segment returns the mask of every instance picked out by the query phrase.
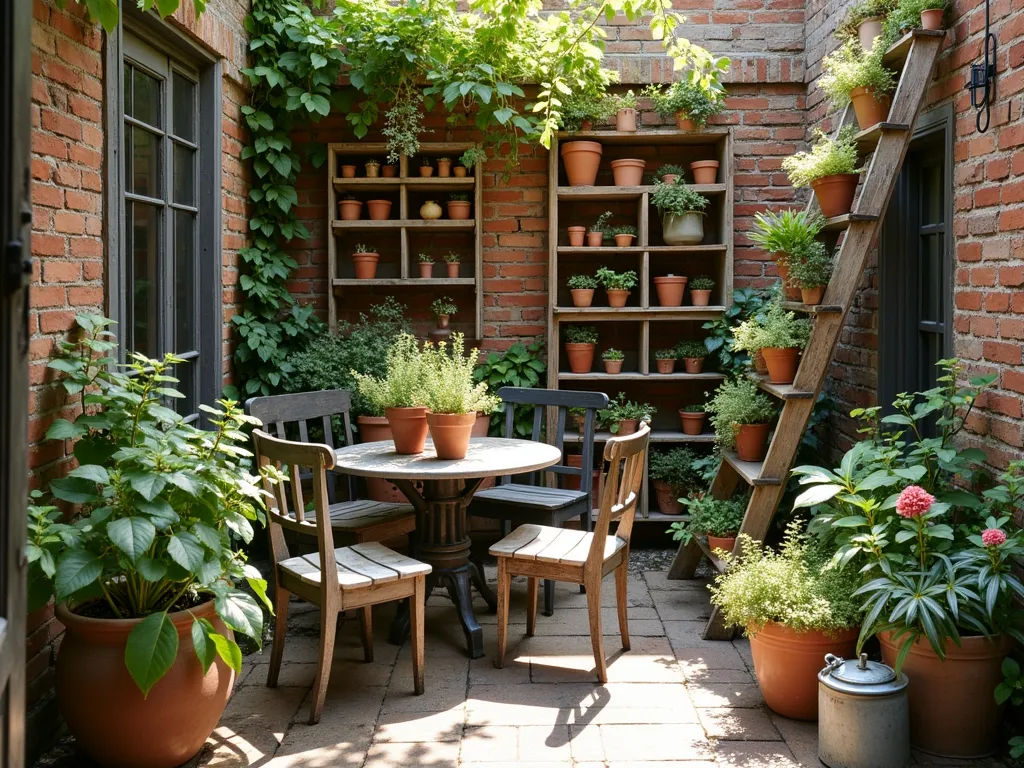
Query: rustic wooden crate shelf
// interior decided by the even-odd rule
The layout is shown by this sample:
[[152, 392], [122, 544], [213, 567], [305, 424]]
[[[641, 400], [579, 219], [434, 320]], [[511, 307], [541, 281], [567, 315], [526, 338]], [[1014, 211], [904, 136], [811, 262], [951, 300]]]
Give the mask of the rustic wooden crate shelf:
[[[558, 186], [557, 191], [558, 200], [597, 200], [606, 201], [639, 199], [642, 195], [653, 193], [657, 187], [653, 185], [637, 186]], [[714, 195], [725, 194], [727, 190], [727, 185], [723, 183], [706, 185], [688, 185], [694, 190], [705, 195]]]
[[776, 397], [784, 400], [795, 399], [805, 399], [814, 397], [814, 393], [807, 391], [797, 389], [791, 384], [777, 384], [773, 383], [765, 376], [753, 374], [751, 376], [758, 384], [759, 388], [771, 394]]
[[931, 37], [940, 38], [945, 36], [947, 30], [926, 30], [918, 28], [910, 31], [897, 41], [883, 54], [882, 61], [888, 66], [899, 66], [904, 63], [910, 51], [911, 46], [915, 38]]
[[379, 177], [372, 178], [366, 177], [357, 177], [351, 178], [335, 177], [333, 181], [334, 187], [339, 190], [398, 191], [401, 186], [424, 190], [454, 191], [463, 189], [472, 190], [475, 185], [475, 177], [465, 177], [395, 177], [391, 178]]
[[885, 122], [881, 122], [873, 126], [857, 133], [854, 138], [862, 155], [874, 150], [883, 134], [887, 132], [905, 132], [910, 129], [909, 125]]
[[701, 321], [715, 319], [726, 309], [720, 305], [704, 307], [625, 307], [621, 308], [603, 307], [552, 307], [553, 314], [560, 316], [567, 322], [600, 321], [625, 321], [636, 320], [659, 321], [677, 320], [690, 321]]
[[390, 220], [366, 220], [346, 221], [336, 220], [332, 222], [332, 227], [336, 230], [358, 230], [391, 229], [400, 228], [444, 231], [457, 230], [473, 230], [476, 226], [476, 220], [448, 220], [444, 219], [432, 220], [420, 220], [416, 219]]
[[724, 451], [722, 455], [725, 461], [729, 463], [737, 472], [747, 484], [752, 486], [767, 485], [779, 485], [781, 481], [777, 478], [761, 477], [763, 462], [754, 462], [742, 461], [735, 452], [729, 451]]
[[474, 286], [476, 282], [475, 278], [470, 277], [464, 278], [380, 278], [368, 279], [346, 278], [336, 278], [332, 281], [332, 285], [337, 288], [348, 286], [384, 286], [391, 287], [406, 286], [410, 287], [421, 286], [425, 287], [434, 286]]
[[702, 145], [711, 143], [718, 139], [725, 139], [731, 136], [731, 129], [725, 125], [720, 127], [706, 127], [698, 131], [680, 131], [673, 129], [665, 129], [643, 130], [635, 132], [620, 132], [612, 130], [605, 130], [582, 132], [559, 132], [558, 141], [586, 140], [597, 141], [605, 145], [637, 145], [641, 146], [652, 145]]
[[558, 378], [563, 381], [644, 381], [648, 382], [665, 381], [718, 381], [725, 378], [723, 374], [714, 372], [694, 374], [682, 372], [675, 372], [670, 374], [629, 372], [625, 372], [617, 374], [609, 374], [597, 371], [588, 373], [559, 372]]
[[840, 231], [848, 228], [852, 223], [859, 222], [872, 222], [878, 220], [878, 216], [871, 214], [851, 213], [825, 219], [824, 231]]

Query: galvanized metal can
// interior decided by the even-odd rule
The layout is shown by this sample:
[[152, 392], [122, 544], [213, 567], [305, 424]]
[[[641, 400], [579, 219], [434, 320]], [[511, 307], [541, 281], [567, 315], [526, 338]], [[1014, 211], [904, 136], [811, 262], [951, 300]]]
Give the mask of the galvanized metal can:
[[818, 674], [819, 730], [819, 758], [830, 768], [906, 768], [911, 761], [907, 677], [884, 664], [868, 660], [867, 654], [861, 654], [860, 659], [848, 661], [828, 653], [825, 657], [825, 668]]

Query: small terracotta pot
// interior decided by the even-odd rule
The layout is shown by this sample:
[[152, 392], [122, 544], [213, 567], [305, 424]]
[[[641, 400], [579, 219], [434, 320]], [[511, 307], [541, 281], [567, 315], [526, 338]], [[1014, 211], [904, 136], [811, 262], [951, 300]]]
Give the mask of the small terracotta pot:
[[670, 484], [659, 480], [654, 480], [653, 483], [657, 503], [659, 511], [663, 514], [670, 515], [680, 515], [683, 511], [683, 507], [678, 499], [678, 495]]
[[407, 455], [414, 455], [422, 453], [427, 434], [426, 407], [406, 407], [402, 408], [386, 408], [385, 415], [392, 429], [396, 453]]
[[766, 375], [768, 372], [768, 368], [761, 350], [757, 350], [752, 356], [753, 365], [756, 372], [761, 375]]
[[704, 366], [705, 358], [701, 357], [695, 358], [684, 358], [684, 369], [687, 374], [698, 374], [702, 372]]
[[468, 448], [473, 428], [477, 418], [477, 413], [455, 414], [441, 414], [428, 411], [426, 415], [426, 420], [433, 445], [438, 459], [456, 460], [465, 458]]
[[633, 434], [638, 430], [640, 420], [632, 419], [630, 420], [620, 420], [618, 423], [618, 430], [615, 436], [621, 436]]
[[602, 361], [604, 365], [605, 373], [614, 375], [621, 373], [624, 360], [613, 360], [603, 359]]
[[775, 384], [791, 384], [795, 378], [799, 361], [799, 349], [794, 347], [786, 348], [776, 348], [766, 347], [761, 349], [768, 371], [769, 380]]
[[858, 36], [860, 44], [865, 52], [870, 52], [876, 39], [880, 36], [883, 30], [883, 20], [878, 17], [863, 20], [858, 27]]
[[[378, 417], [361, 415], [356, 418], [362, 443], [385, 441], [393, 441], [393, 434], [389, 422], [385, 417]], [[392, 503], [408, 503], [407, 497], [396, 488], [390, 481], [380, 478], [365, 478], [368, 496], [371, 500]]]
[[341, 172], [342, 178], [352, 178], [356, 177], [357, 166], [353, 165], [341, 165]]
[[572, 141], [561, 144], [560, 153], [565, 169], [568, 182], [570, 186], [587, 186], [594, 185], [597, 177], [603, 150], [602, 146], [599, 142], [591, 141]]
[[665, 307], [678, 307], [682, 305], [688, 278], [684, 276], [669, 275], [665, 276], [654, 277], [654, 282], [659, 305]]
[[387, 178], [392, 178], [397, 177], [398, 167], [394, 165], [386, 165], [381, 168], [382, 177]]
[[630, 247], [635, 237], [633, 234], [617, 234], [613, 236], [616, 246], [621, 247]]
[[928, 9], [920, 11], [922, 29], [927, 30], [938, 30], [942, 29], [944, 9]]
[[471, 437], [487, 437], [488, 435], [490, 424], [490, 416], [481, 412], [477, 412], [475, 421], [471, 433]]
[[389, 220], [392, 206], [391, 200], [368, 200], [367, 205], [369, 220]]
[[719, 166], [719, 161], [711, 160], [705, 161], [697, 161], [690, 164], [694, 180], [694, 184], [715, 184], [717, 179], [717, 174]]
[[752, 424], [736, 425], [736, 436], [735, 440], [738, 457], [743, 461], [756, 462], [762, 461], [767, 453], [770, 424]]
[[565, 345], [566, 356], [572, 373], [589, 373], [592, 369], [595, 350], [595, 344], [575, 344], [566, 342]]
[[661, 176], [662, 183], [667, 184], [674, 184], [679, 177], [678, 174], [665, 174]]
[[691, 289], [690, 291], [691, 299], [692, 306], [708, 306], [710, 302], [711, 290], [709, 289]]
[[798, 632], [777, 623], [768, 623], [762, 628], [748, 628], [758, 630], [749, 637], [756, 677], [767, 706], [782, 716], [800, 720], [816, 720], [818, 712], [818, 672], [822, 669], [825, 653], [853, 659], [859, 628], [841, 630], [831, 637], [818, 630]]
[[469, 220], [471, 204], [467, 201], [447, 201], [448, 218], [452, 220]]
[[574, 306], [583, 308], [591, 307], [595, 291], [594, 289], [571, 289], [570, 292]]
[[850, 213], [853, 203], [860, 174], [837, 174], [818, 178], [810, 183], [818, 202], [823, 216], [829, 218]]
[[569, 243], [570, 247], [583, 247], [586, 237], [586, 227], [580, 226], [573, 226], [567, 228]]
[[728, 553], [732, 553], [736, 542], [737, 536], [713, 536], [707, 533], [706, 537], [709, 550], [713, 552], [717, 550], [723, 550]]
[[644, 160], [640, 159], [619, 159], [611, 161], [611, 165], [613, 176], [613, 181], [615, 186], [638, 186], [642, 184], [642, 179], [646, 164]]
[[619, 132], [636, 132], [637, 128], [636, 121], [636, 110], [632, 108], [625, 108], [617, 110], [616, 117], [616, 130]]
[[789, 278], [789, 270], [787, 266], [780, 257], [786, 254], [777, 254], [775, 263], [781, 281], [783, 285], [786, 300], [793, 301], [800, 301], [802, 296], [799, 288], [792, 284]]
[[625, 306], [631, 291], [623, 289], [606, 289], [609, 306], [615, 308], [620, 308]]
[[453, 173], [455, 177], [459, 178], [463, 178], [467, 176], [467, 168], [461, 165], [457, 165], [453, 167]]
[[342, 200], [338, 202], [340, 217], [343, 220], [359, 220], [361, 217], [363, 202], [359, 200]]
[[439, 220], [442, 216], [443, 212], [441, 207], [435, 200], [428, 200], [421, 205], [419, 211], [421, 218], [428, 221]]
[[446, 329], [449, 327], [450, 315], [444, 314], [440, 314], [442, 315], [437, 315], [436, 320], [438, 329]]
[[865, 130], [872, 127], [881, 122], [885, 121], [888, 116], [891, 104], [891, 97], [887, 94], [883, 94], [881, 98], [877, 97], [873, 88], [857, 87], [850, 92], [850, 96], [859, 128]]
[[437, 164], [438, 177], [442, 177], [445, 178], [450, 177], [452, 165], [451, 160], [438, 159]]
[[419, 269], [419, 274], [420, 278], [431, 278], [434, 264], [433, 262], [425, 263], [421, 261], [418, 265]]
[[687, 412], [680, 410], [679, 415], [683, 433], [689, 435], [702, 435], [706, 414], [702, 412], [698, 413]]
[[445, 262], [446, 269], [446, 273], [448, 278], [458, 278], [460, 271], [460, 262]]
[[697, 126], [692, 120], [684, 116], [682, 112], [677, 112], [675, 116], [676, 124], [679, 131], [691, 131], [696, 130]]
[[818, 286], [811, 288], [800, 288], [802, 302], [806, 305], [812, 306], [820, 304], [822, 300], [826, 286]]
[[357, 279], [374, 279], [379, 258], [379, 254], [374, 252], [368, 253], [355, 253], [352, 257], [355, 273]]
[[581, 132], [589, 132], [593, 130], [593, 121], [588, 119], [581, 121], [580, 128]]
[[435, 169], [431, 166], [419, 166], [419, 173], [420, 177], [427, 178], [432, 177]]
[[380, 175], [380, 165], [377, 163], [369, 163], [365, 165], [366, 178], [378, 178]]
[[586, 234], [586, 245], [589, 247], [601, 247], [604, 239], [604, 232], [596, 232], [588, 231]]
[[659, 374], [670, 374], [674, 372], [675, 364], [675, 359], [657, 359], [656, 362], [657, 370]]

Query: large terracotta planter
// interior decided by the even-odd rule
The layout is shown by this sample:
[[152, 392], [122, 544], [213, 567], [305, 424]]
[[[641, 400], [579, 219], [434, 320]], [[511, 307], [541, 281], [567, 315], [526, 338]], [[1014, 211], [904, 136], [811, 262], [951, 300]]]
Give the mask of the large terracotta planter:
[[694, 358], [684, 358], [684, 369], [687, 374], [698, 374], [702, 372], [704, 366], [705, 358], [701, 357]]
[[349, 199], [344, 199], [338, 202], [339, 208], [339, 212], [341, 220], [359, 220], [361, 217], [363, 202], [359, 200]]
[[677, 112], [675, 116], [676, 124], [679, 131], [691, 131], [696, 130], [697, 127], [695, 123], [681, 112]]
[[735, 442], [738, 458], [743, 461], [756, 462], [762, 461], [767, 453], [770, 424], [745, 424], [736, 426]]
[[617, 109], [616, 118], [616, 130], [619, 132], [636, 132], [637, 128], [636, 121], [636, 109], [632, 108]]
[[586, 227], [580, 226], [572, 226], [567, 228], [569, 243], [570, 247], [581, 247], [584, 245], [586, 234]]
[[392, 206], [392, 202], [388, 200], [369, 200], [367, 203], [368, 215], [370, 220], [389, 220]]
[[[1004, 635], [992, 640], [980, 636], [962, 637], [960, 646], [947, 639], [945, 646], [946, 660], [941, 661], [924, 638], [917, 640], [907, 656], [901, 671], [911, 680], [908, 690], [910, 709], [910, 737], [912, 746], [927, 752], [948, 757], [965, 758], [983, 757], [994, 752], [1002, 707], [996, 704], [993, 695], [996, 685], [1002, 681], [1001, 662], [1011, 651], [1012, 641]], [[891, 632], [878, 634], [883, 661], [890, 666], [894, 665], [900, 645], [892, 643]]]
[[596, 344], [581, 344], [565, 343], [566, 354], [570, 368], [572, 373], [589, 373], [592, 368]]
[[711, 289], [691, 289], [691, 302], [693, 306], [709, 306], [711, 294]]
[[724, 550], [725, 552], [732, 553], [736, 542], [737, 536], [715, 536], [708, 534], [706, 535], [708, 547], [713, 553], [717, 550]]
[[639, 427], [639, 420], [635, 419], [628, 420], [620, 420], [618, 423], [618, 430], [615, 436], [622, 436], [636, 433]]
[[614, 360], [604, 359], [603, 362], [606, 374], [615, 375], [621, 373], [624, 361], [622, 359]]
[[628, 289], [606, 289], [609, 306], [615, 308], [620, 308], [625, 306], [629, 296], [630, 292]]
[[818, 673], [824, 665], [824, 657], [828, 652], [844, 658], [853, 658], [859, 628], [841, 630], [831, 637], [818, 630], [798, 632], [779, 624], [769, 623], [751, 635], [750, 642], [756, 677], [766, 704], [774, 711], [782, 716], [800, 720], [816, 720], [818, 715]]
[[660, 374], [669, 374], [673, 373], [675, 365], [675, 359], [656, 359], [657, 371]]
[[140, 620], [94, 619], [72, 613], [64, 603], [57, 606], [56, 617], [66, 627], [56, 662], [56, 689], [61, 713], [80, 749], [99, 764], [115, 768], [172, 768], [186, 762], [199, 751], [216, 726], [231, 695], [235, 673], [218, 657], [205, 674], [192, 646], [191, 631], [194, 616], [210, 621], [220, 634], [234, 637], [217, 615], [212, 601], [169, 615], [178, 636], [178, 654], [167, 674], [156, 683], [145, 699], [125, 667], [125, 648], [128, 636]]
[[619, 159], [610, 162], [612, 170], [614, 184], [617, 186], [638, 186], [642, 184], [642, 177], [646, 164], [644, 160], [640, 159]]
[[683, 433], [689, 435], [702, 435], [706, 414], [702, 412], [696, 413], [679, 410], [679, 416]]
[[776, 348], [766, 347], [761, 349], [768, 371], [769, 380], [775, 384], [791, 384], [795, 378], [799, 360], [799, 349], [794, 347], [786, 348]]
[[377, 266], [379, 259], [379, 254], [374, 252], [367, 253], [355, 253], [352, 257], [355, 273], [357, 279], [374, 279]]
[[464, 458], [467, 453], [473, 427], [477, 419], [477, 413], [457, 414], [441, 414], [428, 411], [425, 416], [431, 438], [433, 442], [437, 458], [455, 460]]
[[703, 217], [702, 212], [690, 212], [679, 215], [664, 214], [662, 221], [663, 229], [662, 237], [665, 243], [671, 245], [700, 244], [704, 238]]
[[858, 27], [858, 35], [859, 41], [864, 51], [869, 52], [872, 48], [875, 41], [881, 34], [883, 30], [883, 20], [877, 17], [864, 20]]
[[601, 247], [604, 239], [604, 233], [599, 231], [588, 231], [586, 234], [586, 245], [589, 247]]
[[668, 483], [658, 480], [653, 481], [658, 509], [662, 514], [671, 515], [680, 515], [683, 511], [683, 507], [678, 498], [678, 494], [674, 492], [672, 486]]
[[859, 129], [864, 130], [872, 127], [881, 122], [885, 121], [888, 116], [891, 104], [891, 98], [887, 93], [878, 97], [873, 89], [858, 87], [849, 92]]
[[470, 210], [471, 204], [467, 201], [448, 201], [447, 206], [448, 216], [450, 220], [468, 220], [470, 217]]
[[813, 306], [820, 304], [824, 294], [825, 286], [816, 286], [812, 288], [800, 288], [802, 302], [806, 305]]
[[[361, 415], [356, 418], [362, 442], [393, 441], [393, 433], [387, 418]], [[407, 497], [402, 493], [388, 480], [380, 478], [366, 478], [367, 494], [370, 499], [376, 501], [395, 503], [408, 503]]]
[[659, 305], [665, 307], [678, 307], [682, 305], [688, 278], [684, 276], [667, 275], [654, 278], [654, 282]]
[[690, 165], [694, 180], [694, 184], [715, 184], [717, 179], [717, 174], [719, 166], [719, 161], [711, 160], [705, 161], [694, 161]]
[[823, 216], [829, 218], [850, 213], [853, 203], [860, 174], [838, 174], [818, 178], [810, 183], [818, 202]]
[[942, 29], [944, 9], [930, 9], [922, 10], [920, 14], [922, 29], [929, 30], [938, 30]]
[[589, 186], [595, 183], [599, 168], [603, 149], [599, 142], [589, 141], [572, 141], [561, 144], [560, 152], [570, 186]]
[[570, 292], [574, 306], [583, 308], [592, 306], [595, 289], [571, 289]]
[[403, 408], [387, 408], [385, 414], [392, 430], [396, 453], [407, 455], [415, 455], [423, 452], [427, 432], [426, 407], [407, 407]]

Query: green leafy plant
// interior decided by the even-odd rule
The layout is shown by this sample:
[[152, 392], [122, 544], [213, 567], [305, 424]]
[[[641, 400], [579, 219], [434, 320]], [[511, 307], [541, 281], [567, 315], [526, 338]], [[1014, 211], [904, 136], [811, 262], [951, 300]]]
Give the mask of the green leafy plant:
[[599, 283], [596, 277], [584, 274], [577, 274], [571, 276], [567, 281], [567, 285], [570, 290], [587, 290], [596, 289]]
[[489, 393], [487, 384], [474, 378], [474, 372], [479, 354], [476, 348], [465, 354], [463, 333], [453, 333], [449, 350], [448, 342], [442, 341], [435, 346], [432, 342], [426, 342], [422, 352], [422, 393], [423, 403], [432, 412], [441, 414], [494, 413], [502, 403], [498, 397]]
[[470, 200], [470, 196], [465, 193], [453, 193], [449, 195], [449, 200], [455, 202], [467, 202]]
[[564, 99], [561, 108], [560, 125], [563, 130], [571, 133], [581, 130], [583, 122], [588, 121], [599, 123], [607, 120], [615, 112], [615, 101], [603, 92], [595, 90], [591, 92], [576, 93]]
[[883, 49], [876, 45], [873, 51], [865, 53], [857, 41], [850, 40], [823, 60], [823, 75], [819, 80], [819, 85], [826, 94], [834, 108], [841, 108], [850, 102], [850, 93], [857, 88], [865, 88], [873, 90], [876, 98], [894, 92], [896, 85], [895, 74], [882, 64]]
[[700, 275], [692, 279], [689, 286], [691, 290], [712, 290], [716, 284], [715, 280], [706, 275]]
[[673, 347], [674, 348], [664, 348], [656, 350], [654, 354], [655, 359], [660, 360], [674, 360], [678, 359], [678, 353], [677, 348]]
[[428, 264], [434, 264], [434, 257], [430, 254], [424, 253], [420, 253], [417, 258], [419, 263]]
[[666, 175], [675, 175], [682, 178], [684, 174], [684, 170], [681, 166], [673, 164], [663, 164], [657, 171], [655, 175], [659, 178]]
[[606, 426], [612, 434], [617, 434], [620, 428], [620, 421], [636, 420], [645, 423], [649, 423], [656, 409], [646, 403], [639, 403], [625, 399], [624, 393], [620, 392], [614, 399], [609, 401], [608, 408], [598, 411], [598, 416], [602, 424]]
[[375, 415], [384, 415], [386, 409], [413, 407], [424, 405], [423, 391], [425, 375], [423, 358], [416, 339], [412, 334], [402, 333], [392, 343], [384, 356], [384, 373], [380, 375], [365, 374], [355, 370], [350, 371], [356, 382], [357, 391]]
[[780, 254], [803, 253], [813, 244], [824, 225], [824, 218], [819, 214], [808, 215], [805, 211], [788, 209], [778, 212], [767, 211], [754, 214], [754, 230], [748, 235], [751, 241], [760, 246], [770, 254]]
[[593, 326], [570, 325], [566, 329], [566, 342], [572, 344], [597, 344], [599, 337], [597, 329]]
[[473, 168], [477, 165], [486, 162], [487, 158], [486, 152], [480, 147], [475, 146], [469, 148], [460, 156], [459, 161], [468, 170]]
[[446, 316], [451, 316], [457, 314], [458, 308], [449, 296], [436, 298], [431, 304], [431, 310], [435, 317]]
[[733, 347], [734, 338], [731, 330], [745, 320], [762, 313], [770, 297], [767, 291], [745, 288], [734, 291], [732, 304], [718, 318], [705, 322], [701, 327], [709, 333], [705, 340], [705, 345], [710, 353], [717, 353], [719, 369], [731, 375], [740, 375], [747, 370], [750, 360], [744, 352]]
[[765, 348], [804, 348], [810, 336], [810, 325], [808, 320], [796, 317], [795, 313], [785, 310], [779, 302], [773, 301], [768, 304], [765, 312], [742, 322], [732, 331], [734, 338], [733, 347], [737, 349], [753, 353]]
[[920, 12], [924, 10], [947, 7], [945, 0], [899, 0], [885, 17], [882, 34], [876, 47], [882, 51], [886, 50], [908, 31], [921, 26]]
[[606, 233], [609, 229], [608, 224], [613, 214], [611, 211], [606, 211], [600, 215], [592, 226], [591, 226], [589, 231]]
[[809, 289], [827, 285], [830, 280], [834, 266], [834, 260], [822, 243], [815, 241], [810, 251], [805, 254], [799, 254], [800, 258], [790, 259], [788, 265], [790, 280], [802, 289]]
[[897, 0], [864, 0], [850, 6], [835, 31], [836, 38], [843, 42], [851, 40], [858, 40], [858, 28], [865, 21], [872, 19], [884, 19], [896, 6]]
[[675, 355], [680, 359], [700, 359], [705, 357], [710, 354], [704, 342], [700, 341], [683, 341], [678, 344], [674, 351]]
[[810, 151], [799, 152], [784, 159], [782, 166], [794, 188], [802, 188], [808, 186], [814, 181], [825, 176], [858, 173], [857, 165], [858, 155], [854, 125], [845, 125], [834, 139], [817, 130], [814, 144]]
[[706, 409], [704, 403], [696, 403], [683, 406], [680, 410], [686, 413], [704, 413]]
[[994, 693], [994, 697], [997, 703], [1002, 704], [1008, 702], [1014, 706], [1024, 705], [1024, 676], [1022, 676], [1020, 665], [1013, 657], [1009, 656], [1002, 661], [1001, 669], [1003, 676], [1003, 681], [996, 686]]
[[354, 253], [359, 254], [368, 253], [373, 252], [371, 248], [364, 244], [356, 244], [354, 247]]
[[651, 479], [666, 483], [670, 486], [674, 494], [681, 495], [693, 492], [703, 492], [705, 488], [702, 477], [694, 468], [694, 463], [697, 457], [693, 450], [686, 447], [678, 447], [665, 451], [652, 451], [649, 455], [648, 472]]
[[635, 93], [631, 90], [627, 90], [625, 93], [615, 94], [609, 97], [613, 100], [614, 107], [616, 111], [626, 109], [636, 109], [638, 101]]
[[686, 213], [703, 212], [709, 203], [708, 199], [690, 187], [677, 180], [671, 184], [665, 184], [657, 180], [655, 186], [655, 191], [651, 197], [651, 203], [664, 215], [681, 215]]
[[709, 535], [719, 537], [736, 536], [743, 522], [747, 504], [746, 499], [716, 499], [706, 494], [679, 499], [688, 512], [689, 520], [674, 522], [666, 532], [672, 534], [674, 540], [689, 544], [694, 535]]
[[[518, 341], [503, 353], [492, 352], [474, 368], [474, 381], [486, 383], [489, 393], [496, 395], [501, 388], [506, 386], [530, 388], [540, 386], [547, 368], [542, 358], [543, 346], [541, 342], [534, 342], [528, 345]], [[529, 405], [515, 405], [513, 425], [515, 433], [509, 436], [527, 439], [532, 438], [533, 422], [533, 408]], [[504, 409], [510, 406], [506, 405], [491, 417], [490, 432], [496, 435], [503, 435]]]
[[625, 355], [622, 351], [615, 348], [609, 348], [603, 351], [601, 356], [603, 360], [614, 361], [618, 361], [623, 360]]
[[450, 251], [444, 255], [443, 258], [446, 263], [461, 263], [461, 255], [453, 251]]
[[419, 166], [423, 168], [432, 168], [432, 162], [430, 158], [426, 157], [421, 157], [419, 162]]
[[743, 376], [723, 381], [717, 389], [713, 397], [705, 406], [716, 434], [716, 444], [723, 450], [731, 449], [735, 443], [735, 425], [762, 424], [773, 420], [777, 410], [776, 404], [764, 393], [760, 391], [757, 382]]
[[613, 227], [605, 231], [606, 236], [614, 238], [617, 235], [630, 235], [634, 237], [637, 235], [637, 227], [630, 225], [619, 226]]
[[717, 77], [705, 84], [685, 80], [672, 83], [667, 90], [662, 90], [660, 86], [651, 85], [644, 89], [643, 95], [650, 99], [655, 111], [663, 118], [670, 118], [679, 113], [699, 127], [705, 126], [707, 120], [723, 111], [725, 107], [726, 91]]
[[607, 290], [629, 290], [636, 286], [638, 279], [636, 272], [631, 270], [623, 272], [616, 272], [608, 268], [602, 266], [596, 272], [596, 278], [603, 287]]

